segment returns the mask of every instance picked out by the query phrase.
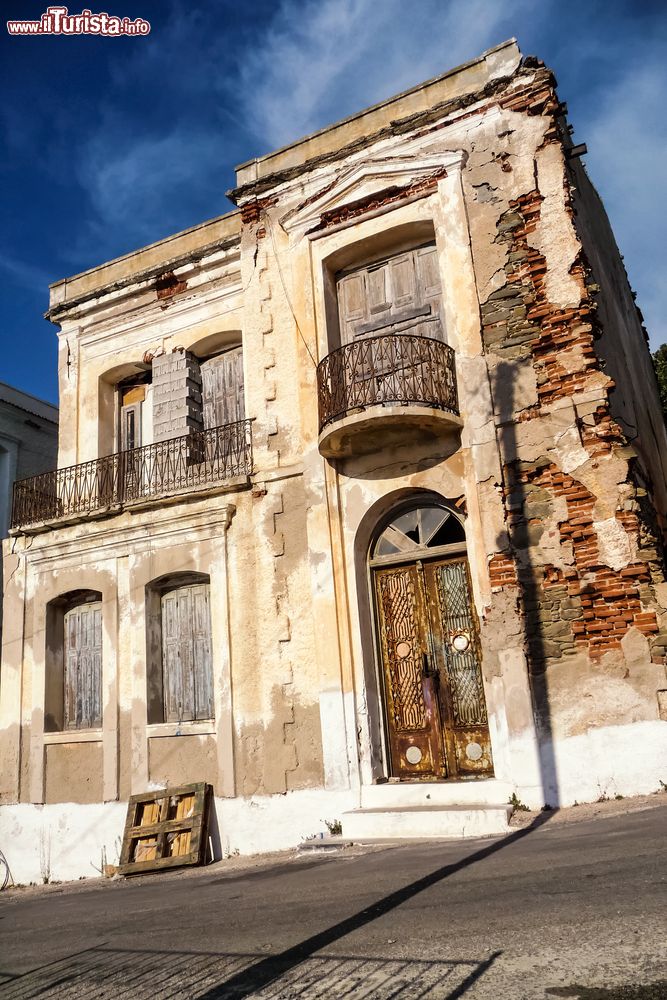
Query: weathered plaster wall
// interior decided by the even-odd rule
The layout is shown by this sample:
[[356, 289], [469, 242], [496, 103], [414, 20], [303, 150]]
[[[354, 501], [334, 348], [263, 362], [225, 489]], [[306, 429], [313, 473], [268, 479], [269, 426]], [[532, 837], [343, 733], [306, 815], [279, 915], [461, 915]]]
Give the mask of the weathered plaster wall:
[[663, 535], [667, 526], [667, 432], [662, 418], [655, 375], [648, 348], [648, 340], [640, 312], [635, 304], [633, 293], [603, 205], [579, 159], [570, 162], [570, 184], [574, 225], [590, 270], [592, 280], [600, 289], [591, 288], [599, 329], [596, 351], [604, 363], [604, 371], [615, 381], [610, 393], [610, 411], [637, 453], [644, 480], [653, 494], [653, 500]]
[[[239, 213], [178, 236], [172, 256], [166, 241], [53, 289], [53, 317], [60, 323], [61, 467], [115, 450], [113, 385], [152, 355], [180, 347], [202, 356], [242, 337], [247, 415], [253, 419], [254, 471], [249, 483], [51, 530], [4, 546], [10, 623], [3, 635], [1, 792], [11, 828], [47, 838], [66, 810], [101, 822], [91, 854], [118, 836], [118, 803], [152, 783], [211, 780], [216, 790], [221, 849], [247, 852], [288, 846], [360, 801], [360, 787], [386, 775], [382, 712], [368, 587], [367, 552], [374, 527], [396, 502], [410, 496], [442, 496], [464, 512], [475, 605], [482, 624], [484, 675], [496, 774], [534, 805], [655, 789], [666, 745], [656, 692], [666, 689], [667, 591], [657, 522], [664, 511], [664, 444], [650, 400], [647, 415], [634, 405], [649, 365], [617, 258], [592, 249], [607, 230], [585, 181], [567, 168], [562, 115], [551, 74], [533, 59], [519, 66], [512, 42], [456, 79], [434, 82], [439, 98], [429, 109], [421, 87], [396, 106], [340, 126], [239, 172]], [[447, 339], [455, 351], [461, 422], [442, 420], [438, 432], [384, 440], [382, 450], [327, 462], [318, 451], [316, 364], [336, 343], [335, 271], [435, 237], [444, 295]], [[147, 592], [150, 582], [181, 571], [210, 577], [216, 719], [189, 725], [147, 724]], [[49, 742], [44, 733], [45, 605], [51, 598], [82, 585], [102, 593], [104, 605], [104, 711], [99, 743]], [[80, 868], [61, 846], [62, 872]], [[70, 795], [92, 806], [59, 806]]]
[[118, 433], [115, 424], [115, 384], [123, 378], [139, 372], [146, 359], [176, 348], [218, 350], [228, 334], [237, 333], [242, 328], [238, 237], [234, 236], [220, 249], [213, 247], [205, 257], [185, 259], [175, 271], [176, 282], [162, 292], [160, 270], [134, 283], [90, 293], [85, 299], [59, 315], [59, 377], [61, 414], [58, 463], [61, 468], [118, 451]]
[[246, 518], [236, 518], [234, 540], [230, 548], [230, 576], [234, 598], [230, 604], [233, 664], [239, 664], [234, 676], [234, 718], [237, 741], [236, 770], [238, 791], [242, 794], [278, 793], [321, 784], [321, 741], [318, 705], [318, 680], [313, 658], [314, 624], [310, 607], [304, 496], [301, 476], [292, 476], [267, 482], [255, 489]]
[[148, 770], [149, 782], [158, 786], [172, 786], [203, 781], [209, 782], [215, 789], [218, 784], [216, 744], [214, 736], [179, 735], [171, 737], [158, 737], [148, 738]]
[[88, 803], [97, 803], [103, 801], [103, 747], [101, 742], [90, 743], [53, 744], [45, 746], [45, 785], [44, 800], [46, 804], [67, 802]]
[[[297, 476], [264, 485], [253, 498], [249, 491], [233, 496], [239, 507], [234, 515], [226, 495], [150, 511], [127, 512], [92, 523], [83, 537], [79, 525], [39, 535], [18, 545], [19, 556], [9, 556], [17, 585], [14, 594], [23, 607], [5, 636], [2, 718], [22, 717], [21, 745], [17, 726], [6, 729], [7, 756], [3, 756], [3, 793], [6, 801], [43, 801], [45, 782], [49, 801], [78, 800], [80, 785], [67, 777], [76, 754], [84, 802], [89, 799], [90, 759], [76, 746], [69, 756], [66, 734], [56, 734], [61, 746], [44, 754], [46, 606], [53, 598], [84, 586], [102, 593], [104, 638], [103, 659], [104, 712], [100, 744], [104, 746], [104, 787], [100, 799], [123, 798], [146, 787], [147, 781], [209, 780], [221, 794], [251, 793], [279, 793], [320, 784], [322, 767], [317, 678], [312, 668], [313, 628], [308, 599], [309, 584], [301, 477]], [[214, 686], [216, 690], [216, 717], [211, 724], [199, 723], [177, 725], [147, 725], [147, 686], [146, 589], [150, 583], [173, 573], [202, 573], [210, 576]], [[19, 585], [26, 578], [25, 605]], [[19, 757], [23, 768], [19, 787]]]
[[[30, 580], [25, 603], [28, 621], [39, 623], [42, 595], [63, 588], [62, 571], [52, 572], [55, 561], [87, 574], [91, 588], [99, 585], [100, 553], [106, 552], [117, 578], [109, 646], [118, 673], [105, 688], [105, 760], [117, 766], [118, 779], [105, 787], [104, 798], [127, 795], [167, 776], [166, 754], [174, 753], [174, 776], [203, 769], [222, 794], [235, 795], [237, 782], [247, 791], [281, 792], [320, 783], [322, 769], [317, 686], [312, 677], [313, 624], [309, 613], [307, 568], [295, 382], [296, 349], [279, 273], [270, 273], [267, 233], [250, 235], [255, 242], [247, 254], [246, 294], [242, 297], [238, 217], [205, 225], [172, 244], [168, 241], [56, 287], [52, 296], [52, 313], [61, 325], [60, 377], [63, 418], [59, 466], [96, 458], [117, 449], [114, 388], [116, 381], [140, 369], [144, 359], [180, 347], [203, 356], [243, 337], [247, 415], [254, 417], [255, 483], [253, 491], [233, 494], [240, 511], [228, 541], [214, 511], [223, 511], [229, 498], [122, 513], [92, 525], [68, 527], [32, 539], [18, 563]], [[146, 687], [145, 590], [150, 581], [164, 574], [187, 571], [210, 574], [217, 698], [215, 724], [205, 732], [184, 726], [181, 748], [176, 753], [177, 737], [162, 726], [159, 732], [146, 725]], [[41, 741], [40, 674], [44, 664], [39, 638], [29, 629], [16, 634], [6, 660], [17, 681], [6, 705], [23, 700], [24, 723], [21, 741], [12, 739], [14, 760], [30, 761]], [[41, 801], [39, 768], [25, 765], [20, 798]], [[7, 797], [18, 795], [18, 770], [9, 766]], [[232, 724], [232, 696], [239, 708]], [[105, 603], [105, 635], [110, 614]], [[247, 623], [259, 622], [256, 635]]]
[[[450, 460], [445, 443], [431, 459], [424, 443], [403, 456], [389, 445], [381, 455], [338, 462], [328, 471], [314, 457], [305, 459], [309, 495], [328, 510], [312, 508], [308, 524], [315, 601], [325, 592], [338, 617], [329, 624], [338, 635], [344, 696], [354, 691], [356, 717], [366, 729], [359, 748], [362, 781], [378, 773], [379, 718], [374, 710], [364, 595], [352, 570], [360, 516], [398, 488], [428, 488], [447, 498], [466, 495], [476, 601], [484, 624], [485, 678], [500, 743], [530, 739], [536, 754], [534, 715], [545, 752], [536, 757], [545, 791], [557, 782], [556, 745], [596, 729], [610, 741], [614, 726], [658, 721], [657, 691], [665, 686], [664, 569], [651, 500], [633, 462], [635, 453], [612, 415], [613, 382], [605, 368], [605, 339], [613, 339], [597, 312], [589, 263], [573, 220], [573, 194], [566, 166], [564, 124], [551, 73], [529, 59], [501, 93], [481, 99], [474, 111], [455, 109], [409, 135], [408, 118], [402, 121], [401, 153], [414, 155], [413, 177], [426, 156], [441, 156], [446, 170], [420, 181], [378, 191], [377, 175], [398, 146], [381, 130], [372, 145], [350, 149], [344, 165], [316, 157], [310, 172], [278, 174], [239, 191], [244, 226], [287, 233], [291, 244], [281, 250], [284, 274], [291, 263], [293, 309], [311, 361], [331, 350], [332, 315], [327, 260], [336, 268], [361, 259], [382, 237], [386, 250], [419, 221], [434, 224], [447, 303], [448, 341], [456, 348], [463, 430], [457, 452]], [[301, 394], [304, 446], [314, 446], [314, 370], [302, 353], [304, 377]], [[656, 448], [650, 443], [646, 464], [663, 477]], [[512, 747], [498, 755], [497, 767], [511, 773]], [[345, 184], [358, 177], [349, 208], [344, 206]], [[460, 150], [461, 179], [457, 186], [452, 150]], [[330, 566], [335, 585], [326, 588], [320, 566]], [[648, 368], [646, 349], [639, 345], [638, 370]], [[625, 385], [626, 396], [642, 392], [637, 379]], [[455, 485], [446, 474], [450, 465], [459, 475]], [[344, 205], [335, 203], [338, 184]], [[549, 795], [571, 795], [566, 787]], [[605, 292], [616, 295], [609, 278]]]
[[[483, 164], [470, 185], [494, 210], [484, 233], [473, 223], [473, 250], [479, 286], [484, 339], [501, 461], [505, 528], [488, 554], [495, 597], [486, 617], [487, 659], [507, 655], [507, 617], [522, 616], [526, 638], [515, 636], [514, 643], [524, 648], [544, 750], [542, 757], [543, 781], [558, 784], [557, 742], [611, 726], [658, 719], [656, 691], [665, 685], [664, 563], [646, 491], [632, 464], [635, 452], [610, 414], [610, 392], [614, 385], [604, 364], [592, 279], [572, 218], [571, 190], [556, 126], [558, 106], [549, 72], [538, 68], [513, 97], [501, 101], [506, 109], [542, 120], [545, 137], [533, 151], [533, 166], [517, 186], [512, 151], [503, 160], [502, 169], [509, 175], [501, 190], [483, 176]], [[568, 786], [574, 771], [569, 766], [569, 780], [560, 775], [561, 792], [552, 786], [551, 799], [572, 796]], [[653, 731], [653, 754], [665, 739], [658, 724]], [[626, 379], [624, 394], [641, 391]], [[632, 348], [638, 355], [649, 355], [639, 342]], [[520, 149], [526, 153], [525, 131]]]

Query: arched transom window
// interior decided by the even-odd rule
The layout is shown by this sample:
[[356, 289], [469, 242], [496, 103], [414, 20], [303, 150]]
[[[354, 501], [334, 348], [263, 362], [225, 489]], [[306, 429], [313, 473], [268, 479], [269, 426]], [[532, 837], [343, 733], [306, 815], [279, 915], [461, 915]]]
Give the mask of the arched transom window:
[[447, 507], [434, 504], [416, 506], [395, 515], [380, 533], [371, 551], [371, 559], [372, 563], [404, 558], [414, 558], [419, 554], [436, 554], [443, 549], [447, 552], [463, 551], [465, 547], [465, 532], [459, 515]]

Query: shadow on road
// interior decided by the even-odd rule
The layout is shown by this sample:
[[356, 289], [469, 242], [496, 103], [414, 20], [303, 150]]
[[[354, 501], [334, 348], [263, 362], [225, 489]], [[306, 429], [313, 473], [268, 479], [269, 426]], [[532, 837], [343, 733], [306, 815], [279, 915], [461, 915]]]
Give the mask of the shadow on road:
[[177, 950], [153, 951], [98, 947], [14, 978], [0, 972], [3, 1000], [70, 995], [85, 1000], [88, 996], [106, 1000], [141, 997], [198, 1000], [238, 1000], [248, 997], [266, 1000], [315, 1000], [328, 996], [337, 1000], [365, 996], [380, 1000], [403, 996], [413, 998], [436, 996], [444, 1000], [462, 998], [501, 955], [497, 951], [481, 961], [466, 958], [435, 961], [317, 954], [453, 875], [492, 856], [524, 838], [548, 820], [552, 813], [542, 813], [529, 825], [472, 852], [459, 861], [438, 868], [322, 931], [275, 955], [186, 952]]
[[[9, 981], [1, 979], [3, 1000], [16, 1000], [39, 996], [41, 1000], [69, 997], [85, 1000], [188, 1000], [208, 995], [231, 997], [247, 995], [221, 984], [255, 965], [260, 955], [248, 954], [122, 949], [103, 946], [91, 949]], [[470, 959], [436, 961], [355, 956], [318, 956], [279, 974], [278, 978], [252, 992], [256, 1000], [319, 1000], [326, 997], [332, 1000], [358, 1000], [362, 997], [385, 1000], [398, 997], [421, 998], [454, 998], [463, 996], [467, 990], [493, 963], [500, 953], [496, 953], [481, 962]]]
[[[208, 991], [197, 996], [197, 1000], [241, 1000], [261, 990], [323, 949], [333, 944], [342, 938], [380, 918], [427, 889], [443, 881], [456, 873], [493, 855], [528, 835], [549, 820], [551, 813], [545, 811], [535, 818], [531, 824], [474, 852], [457, 862], [443, 866], [386, 896], [370, 906], [316, 934], [277, 955], [269, 956]], [[479, 978], [498, 955], [494, 955], [470, 975], [467, 982], [462, 983], [446, 996], [446, 1000], [453, 1000], [464, 995], [468, 987]]]

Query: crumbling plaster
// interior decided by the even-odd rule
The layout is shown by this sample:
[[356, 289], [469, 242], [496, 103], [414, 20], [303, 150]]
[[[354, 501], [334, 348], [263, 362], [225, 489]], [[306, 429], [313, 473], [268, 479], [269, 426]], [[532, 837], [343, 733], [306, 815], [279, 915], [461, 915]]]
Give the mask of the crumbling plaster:
[[[463, 511], [475, 606], [482, 626], [483, 670], [496, 774], [533, 805], [653, 789], [664, 733], [655, 692], [666, 687], [667, 597], [660, 532], [665, 516], [665, 429], [635, 409], [648, 360], [638, 360], [641, 330], [627, 289], [620, 307], [597, 306], [601, 282], [610, 301], [623, 272], [619, 260], [594, 252], [605, 226], [577, 167], [565, 155], [569, 144], [551, 73], [508, 43], [463, 70], [238, 170], [238, 212], [53, 287], [51, 316], [61, 325], [59, 356], [62, 415], [59, 466], [67, 466], [115, 449], [113, 382], [152, 353], [220, 344], [242, 333], [246, 412], [253, 421], [254, 470], [249, 483], [34, 534], [4, 545], [10, 626], [5, 635], [1, 697], [3, 801], [22, 803], [11, 816], [16, 830], [46, 829], [30, 803], [61, 803], [69, 762], [83, 759], [88, 777], [73, 793], [87, 802], [98, 779], [109, 807], [89, 806], [108, 834], [118, 826], [114, 803], [154, 782], [210, 779], [214, 783], [225, 850], [276, 849], [313, 830], [313, 817], [360, 803], [360, 787], [388, 774], [366, 555], [375, 527], [399, 499], [437, 496]], [[340, 269], [434, 238], [445, 303], [447, 341], [454, 348], [461, 420], [376, 453], [326, 460], [319, 454], [316, 365], [336, 344], [335, 273]], [[210, 576], [216, 720], [178, 726], [146, 724], [146, 586], [164, 574], [187, 571]], [[103, 731], [69, 741], [43, 733], [43, 614], [45, 602], [75, 580], [104, 593], [104, 700]], [[631, 358], [632, 391], [617, 392], [626, 358]]]
[[[498, 108], [479, 119], [433, 125], [428, 137], [409, 145], [415, 159], [436, 149], [460, 149], [461, 181], [455, 181], [456, 164], [450, 163], [447, 178], [437, 181], [438, 193], [401, 206], [313, 234], [309, 246], [314, 302], [303, 306], [304, 329], [319, 330], [319, 339], [308, 346], [320, 358], [327, 352], [326, 260], [340, 259], [344, 247], [371, 245], [376, 234], [420, 219], [433, 218], [447, 300], [448, 339], [456, 348], [463, 430], [457, 462], [470, 470], [455, 488], [443, 473], [449, 459], [435, 472], [414, 476], [395, 453], [389, 460], [338, 460], [333, 477], [342, 532], [352, 661], [358, 664], [364, 659], [357, 637], [363, 633], [354, 613], [360, 601], [351, 574], [358, 517], [389, 488], [406, 484], [475, 496], [480, 520], [469, 528], [487, 562], [506, 552], [524, 582], [521, 600], [509, 593], [513, 617], [525, 613], [527, 604], [536, 603], [537, 616], [527, 607], [531, 627], [544, 631], [539, 654], [529, 645], [529, 672], [575, 655], [579, 677], [594, 676], [598, 656], [624, 657], [623, 629], [616, 628], [607, 641], [587, 644], [591, 634], [573, 634], [570, 623], [583, 613], [575, 594], [541, 606], [542, 576], [552, 571], [572, 580], [579, 572], [580, 586], [596, 586], [596, 574], [583, 565], [572, 536], [560, 529], [575, 517], [563, 491], [546, 488], [530, 502], [515, 489], [517, 469], [548, 467], [552, 478], [561, 473], [591, 496], [591, 532], [595, 539], [595, 567], [613, 571], [632, 570], [637, 560], [636, 526], [624, 514], [634, 503], [628, 462], [632, 454], [607, 418], [612, 381], [593, 358], [592, 346], [597, 327], [579, 240], [573, 222], [566, 162], [556, 123], [559, 107], [548, 70], [523, 70]], [[317, 205], [317, 186], [324, 192], [328, 215], [350, 176], [330, 166], [316, 169], [309, 181], [296, 186], [303, 205]], [[263, 218], [282, 218], [303, 239], [291, 201], [296, 191], [283, 182], [267, 198], [254, 223], [261, 226]], [[625, 627], [643, 629], [655, 643], [653, 655], [662, 656], [657, 619], [628, 583], [631, 613]], [[646, 670], [639, 697], [645, 717], [655, 716], [655, 692], [662, 682], [660, 670]], [[494, 619], [492, 591], [475, 559], [475, 592], [482, 618]], [[384, 139], [364, 152], [371, 176], [378, 176], [377, 162], [392, 153], [392, 141]], [[627, 716], [621, 692], [607, 688], [608, 713], [620, 722]], [[563, 331], [554, 354], [541, 325], [548, 312]], [[358, 693], [358, 715], [364, 716], [368, 677], [350, 676]], [[479, 326], [474, 326], [480, 300], [484, 335], [494, 334], [481, 359]], [[428, 465], [428, 456], [411, 452], [412, 468]], [[354, 194], [369, 198], [372, 187], [361, 187]], [[596, 705], [592, 705], [587, 724], [594, 724]], [[323, 550], [329, 541], [317, 529]], [[597, 639], [607, 637], [603, 621]], [[532, 273], [523, 261], [535, 260]], [[556, 697], [550, 710], [561, 711]], [[314, 532], [310, 547], [319, 550]], [[516, 276], [521, 284], [516, 302]], [[526, 577], [534, 578], [526, 593]], [[366, 176], [358, 163], [357, 176]]]
[[[32, 767], [21, 787], [2, 789], [9, 800], [44, 801], [44, 741], [49, 741], [44, 733], [44, 611], [50, 598], [85, 585], [103, 593], [104, 645], [103, 649], [104, 691], [103, 731], [97, 738], [105, 753], [104, 799], [128, 796], [156, 778], [150, 774], [149, 747], [166, 747], [174, 726], [146, 726], [146, 668], [145, 587], [153, 580], [175, 572], [195, 571], [210, 574], [216, 717], [210, 732], [217, 748], [215, 765], [205, 764], [221, 794], [236, 794], [235, 758], [239, 759], [239, 791], [274, 793], [319, 783], [321, 754], [318, 726], [313, 722], [318, 699], [317, 685], [306, 669], [293, 674], [294, 663], [307, 665], [313, 644], [312, 626], [301, 591], [309, 586], [305, 546], [299, 537], [298, 479], [281, 489], [289, 512], [283, 518], [285, 533], [278, 538], [274, 524], [280, 512], [245, 494], [238, 498], [242, 515], [232, 522], [225, 496], [171, 508], [156, 521], [154, 512], [125, 513], [90, 525], [84, 540], [77, 525], [33, 537], [27, 545], [17, 541], [20, 568], [26, 575], [27, 629], [22, 629], [22, 614], [5, 636], [2, 713], [5, 718], [23, 713], [23, 757]], [[191, 752], [180, 752], [178, 774], [197, 781], [201, 741], [208, 738], [207, 761], [211, 756], [210, 737], [191, 737]], [[60, 802], [59, 769], [48, 780], [50, 800]], [[280, 721], [274, 722], [270, 691], [273, 682], [278, 684]], [[253, 507], [273, 528], [265, 545], [266, 524], [253, 531]], [[247, 622], [264, 620], [268, 625], [255, 640]], [[252, 767], [244, 768], [247, 745], [258, 749]], [[4, 741], [15, 745], [18, 729], [8, 726]], [[251, 572], [253, 548], [257, 547], [256, 575]], [[238, 542], [233, 527], [227, 538], [228, 523], [240, 525]], [[276, 616], [276, 601], [284, 602], [282, 617]], [[255, 768], [261, 761], [269, 771], [262, 776]], [[182, 733], [202, 727], [183, 723]], [[232, 687], [236, 714], [232, 724]], [[18, 746], [11, 753], [18, 760]]]
[[221, 338], [228, 332], [241, 330], [243, 326], [243, 301], [240, 291], [239, 251], [238, 244], [223, 252], [215, 251], [196, 265], [184, 266], [181, 272], [186, 287], [168, 299], [159, 299], [154, 278], [124, 287], [122, 292], [102, 290], [62, 317], [59, 338], [59, 373], [61, 414], [58, 463], [61, 468], [111, 453], [117, 449], [117, 434], [114, 425], [114, 382], [124, 375], [139, 371], [145, 357], [180, 347], [187, 349], [210, 338]]
[[[634, 574], [642, 575], [636, 522], [624, 514], [635, 505], [630, 462], [632, 453], [608, 418], [609, 392], [614, 383], [593, 362], [591, 333], [597, 330], [594, 305], [585, 319], [577, 316], [590, 298], [586, 272], [581, 266], [582, 248], [572, 221], [570, 188], [561, 144], [549, 127], [534, 154], [534, 168], [525, 188], [512, 187], [512, 177], [504, 186], [510, 205], [495, 197], [494, 184], [476, 179], [472, 189], [487, 192], [482, 203], [484, 222], [472, 226], [474, 260], [483, 282], [478, 286], [486, 337], [491, 336], [492, 350], [485, 353], [492, 385], [505, 491], [511, 555], [522, 587], [515, 607], [539, 633], [539, 641], [529, 645], [529, 671], [545, 670], [550, 730], [564, 735], [609, 721], [623, 722], [656, 717], [656, 690], [665, 683], [664, 666], [650, 666], [651, 657], [664, 660], [664, 640], [647, 589], [641, 601], [635, 597]], [[551, 481], [560, 473], [572, 478], [571, 497], [581, 483], [580, 496], [590, 507], [589, 550], [577, 549], [577, 528], [564, 533], [563, 525], [574, 526], [583, 512], [565, 503], [566, 491], [541, 488], [541, 495], [529, 494], [517, 482], [526, 481], [520, 470], [549, 466]], [[573, 334], [568, 342], [561, 334], [556, 363], [534, 348], [541, 343], [531, 319], [544, 321], [548, 311]], [[631, 677], [625, 654], [625, 637], [638, 626], [651, 639], [644, 651], [646, 669]], [[588, 584], [599, 596], [583, 614], [595, 621], [596, 637], [584, 628], [573, 635], [568, 624], [583, 613], [577, 601], [577, 572], [584, 590]], [[540, 577], [550, 572], [569, 582], [565, 597], [551, 602]], [[612, 685], [596, 677], [598, 657], [614, 663], [623, 679]], [[596, 576], [607, 568], [621, 574], [621, 586], [611, 590], [611, 579], [596, 588]], [[620, 618], [620, 605], [605, 603], [604, 586], [610, 600], [628, 596], [632, 613]], [[493, 244], [483, 237], [490, 227], [491, 208], [497, 211]], [[532, 254], [534, 262], [530, 284], [520, 269]], [[503, 170], [513, 175], [514, 159], [510, 151], [503, 159]], [[556, 99], [546, 93], [542, 110], [556, 109]], [[595, 698], [576, 700], [582, 688], [595, 690]], [[543, 91], [551, 86], [545, 71], [538, 71]], [[500, 544], [487, 550], [492, 559], [507, 548]], [[568, 707], [571, 699], [578, 703], [576, 724]], [[617, 616], [611, 631], [601, 614]], [[544, 392], [545, 374], [551, 379], [550, 396]], [[506, 239], [510, 232], [521, 234], [519, 241]], [[489, 621], [497, 628], [498, 620], [492, 609]], [[494, 255], [490, 264], [486, 258], [490, 247]], [[518, 278], [524, 294], [516, 295]], [[651, 573], [660, 573], [658, 560]]]

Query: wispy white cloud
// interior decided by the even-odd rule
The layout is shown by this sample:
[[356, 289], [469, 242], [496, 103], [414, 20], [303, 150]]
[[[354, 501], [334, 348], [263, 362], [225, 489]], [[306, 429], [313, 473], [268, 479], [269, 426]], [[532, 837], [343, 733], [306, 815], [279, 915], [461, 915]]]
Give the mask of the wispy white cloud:
[[[83, 136], [73, 158], [88, 207], [69, 255], [78, 268], [226, 210], [223, 190], [233, 183], [233, 164], [249, 155], [259, 155], [444, 71], [516, 33], [523, 48], [553, 62], [575, 118], [577, 140], [589, 143], [588, 169], [604, 200], [655, 343], [667, 340], [664, 316], [667, 295], [661, 225], [662, 177], [667, 151], [666, 119], [662, 105], [667, 79], [659, 31], [648, 32], [633, 12], [602, 18], [608, 3], [592, 2], [587, 6], [544, 0], [320, 0], [282, 0], [265, 22], [235, 39], [206, 36], [200, 16], [183, 0], [170, 0], [170, 19], [129, 62], [112, 63], [112, 81], [123, 120], [109, 103], [101, 108], [97, 126]], [[126, 94], [135, 88], [162, 93], [162, 117], [133, 121]], [[642, 48], [627, 41], [634, 30]]]
[[[171, 15], [161, 34], [123, 64], [123, 73], [112, 63], [111, 75], [116, 97], [134, 88], [163, 86], [172, 98], [172, 117], [132, 122], [131, 116], [121, 119], [110, 98], [100, 109], [97, 125], [82, 138], [75, 157], [78, 180], [85, 192], [88, 210], [77, 237], [64, 253], [77, 268], [160, 236], [195, 221], [197, 208], [203, 218], [226, 210], [223, 191], [234, 182], [232, 166], [249, 153], [259, 154], [440, 73], [511, 34], [512, 20], [531, 0], [423, 0], [410, 6], [399, 0], [283, 0], [271, 18], [238, 47], [203, 38], [200, 20], [177, 0], [171, 0]], [[184, 61], [189, 70], [183, 88]], [[170, 67], [181, 67], [176, 77]], [[174, 210], [181, 200], [183, 212]]]
[[408, 5], [404, 0], [343, 0], [284, 0], [268, 30], [250, 52], [245, 52], [239, 70], [241, 100], [253, 128], [266, 149], [278, 146], [444, 71], [478, 54], [484, 49], [503, 40], [520, 13], [528, 7], [528, 0], [507, 0], [503, 4], [490, 0], [422, 0]]
[[179, 187], [187, 194], [189, 184], [201, 183], [202, 164], [208, 164], [215, 155], [221, 153], [213, 135], [178, 128], [165, 135], [129, 137], [98, 135], [88, 146], [79, 172], [102, 222], [113, 222], [115, 226], [145, 227], [155, 222], [166, 192], [175, 192]]
[[224, 198], [225, 182], [220, 166], [224, 153], [219, 134], [178, 122], [167, 134], [143, 135], [122, 134], [116, 127], [102, 129], [83, 145], [79, 155], [78, 178], [89, 201], [89, 211], [68, 256], [73, 262], [95, 255], [99, 259], [151, 242], [178, 229], [225, 211], [230, 207]]

